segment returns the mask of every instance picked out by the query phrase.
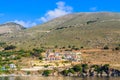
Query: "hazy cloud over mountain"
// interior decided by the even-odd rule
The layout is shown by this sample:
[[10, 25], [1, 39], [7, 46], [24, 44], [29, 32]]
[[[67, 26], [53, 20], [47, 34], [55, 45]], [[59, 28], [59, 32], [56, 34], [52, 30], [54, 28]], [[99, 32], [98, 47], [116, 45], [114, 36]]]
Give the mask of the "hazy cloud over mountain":
[[66, 5], [66, 3], [61, 1], [60, 1], [56, 3], [57, 7], [53, 10], [49, 10], [47, 13], [46, 12], [44, 16], [39, 19], [41, 22], [46, 22], [57, 17], [58, 17], [71, 13], [73, 9], [71, 6]]
[[27, 28], [38, 25], [34, 22], [29, 21], [25, 21], [27, 22], [20, 20], [14, 20], [16, 21], [12, 21], [19, 24]]

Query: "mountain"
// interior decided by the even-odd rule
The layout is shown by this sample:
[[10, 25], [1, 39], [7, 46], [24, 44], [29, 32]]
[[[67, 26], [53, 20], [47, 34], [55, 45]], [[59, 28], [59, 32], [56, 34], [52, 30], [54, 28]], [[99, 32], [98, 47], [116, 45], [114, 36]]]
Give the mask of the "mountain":
[[1, 24], [0, 27], [0, 32], [1, 36], [2, 34], [6, 34], [15, 32], [25, 29], [22, 25], [16, 23], [10, 22], [9, 23]]
[[5, 41], [9, 43], [10, 44], [16, 45], [20, 48], [28, 49], [40, 47], [42, 46], [47, 47], [53, 47], [57, 45], [59, 47], [68, 47], [69, 45], [78, 47], [78, 48], [82, 47], [89, 48], [100, 48], [106, 45], [113, 47], [119, 44], [120, 44], [120, 13], [102, 12], [97, 12], [95, 13], [76, 13], [70, 14], [60, 17], [57, 18], [40, 25], [27, 29], [26, 29], [23, 31], [18, 32], [14, 34], [10, 34], [6, 36], [8, 37], [2, 36], [0, 36], [1, 40], [1, 41]]

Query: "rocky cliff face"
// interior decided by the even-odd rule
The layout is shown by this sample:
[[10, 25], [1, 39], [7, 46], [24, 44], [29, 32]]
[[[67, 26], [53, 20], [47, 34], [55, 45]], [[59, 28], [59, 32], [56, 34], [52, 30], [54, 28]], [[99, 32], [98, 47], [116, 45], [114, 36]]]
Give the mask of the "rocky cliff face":
[[9, 23], [1, 24], [0, 27], [0, 34], [12, 33], [15, 32], [25, 29], [22, 25], [15, 23], [11, 22]]

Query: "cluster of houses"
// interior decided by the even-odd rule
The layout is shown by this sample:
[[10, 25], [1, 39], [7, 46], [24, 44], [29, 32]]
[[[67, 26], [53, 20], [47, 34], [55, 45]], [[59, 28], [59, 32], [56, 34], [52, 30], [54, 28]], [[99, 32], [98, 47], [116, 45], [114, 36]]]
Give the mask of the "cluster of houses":
[[[9, 64], [8, 68], [9, 66], [9, 69], [16, 69], [16, 65], [14, 64]], [[8, 70], [5, 66], [0, 66], [0, 71], [3, 71]]]
[[62, 60], [76, 61], [81, 61], [82, 60], [81, 55], [83, 53], [79, 52], [73, 52], [69, 51], [59, 52], [55, 52], [47, 51], [46, 53], [45, 60], [48, 61]]

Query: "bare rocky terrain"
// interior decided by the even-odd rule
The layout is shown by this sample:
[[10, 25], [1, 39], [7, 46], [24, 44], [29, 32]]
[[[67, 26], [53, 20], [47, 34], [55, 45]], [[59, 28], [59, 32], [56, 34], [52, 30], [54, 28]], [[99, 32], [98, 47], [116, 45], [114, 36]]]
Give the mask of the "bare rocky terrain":
[[7, 34], [12, 33], [23, 30], [24, 29], [25, 29], [22, 25], [11, 22], [3, 24], [0, 25], [0, 34]]

